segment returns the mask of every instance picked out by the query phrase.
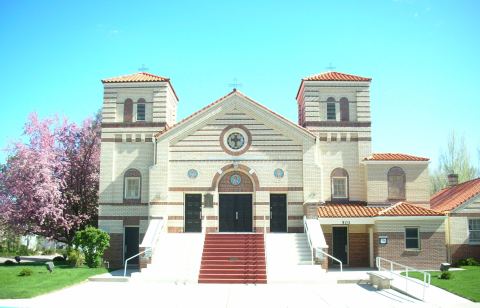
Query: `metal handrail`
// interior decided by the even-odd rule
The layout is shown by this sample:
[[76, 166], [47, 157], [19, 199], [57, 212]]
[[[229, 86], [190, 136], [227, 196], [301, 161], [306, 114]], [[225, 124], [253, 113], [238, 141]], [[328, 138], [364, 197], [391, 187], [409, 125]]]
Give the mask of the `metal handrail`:
[[145, 253], [148, 251], [152, 251], [152, 247], [147, 247], [144, 251], [140, 252], [137, 254], [126, 259], [125, 262], [124, 271], [124, 275], [123, 275], [125, 278], [126, 274], [126, 273], [128, 261]]
[[320, 249], [318, 250], [316, 251], [318, 251], [325, 255], [326, 256], [338, 262], [340, 266], [340, 271], [343, 272], [343, 265], [342, 261], [329, 254], [324, 251]]
[[304, 218], [304, 228], [305, 232], [307, 235], [307, 237], [309, 244], [311, 252], [312, 264], [314, 264], [314, 248], [318, 248], [315, 250], [318, 251], [325, 255], [326, 256], [338, 262], [340, 266], [340, 271], [343, 272], [343, 265], [342, 261], [323, 251], [321, 248], [317, 247], [313, 247], [313, 244], [310, 236], [310, 232], [308, 228], [307, 219], [305, 215]]
[[[126, 273], [128, 262], [129, 261], [134, 258], [146, 253], [147, 252], [151, 252], [153, 257], [153, 252], [156, 247], [157, 241], [158, 243], [158, 238], [166, 224], [166, 223], [167, 222], [163, 221], [159, 229], [156, 229], [154, 238], [150, 241], [152, 242], [147, 244], [152, 246], [148, 247], [145, 247], [145, 250], [136, 254], [135, 255], [130, 257], [125, 260], [124, 271], [124, 278], [126, 275]], [[140, 246], [143, 246], [143, 241], [142, 243]], [[145, 239], [144, 237], [144, 241], [145, 243]], [[149, 227], [150, 229], [150, 224]], [[148, 229], [147, 232], [148, 234]], [[157, 227], [158, 228], [158, 224]]]
[[[408, 293], [408, 281], [418, 284], [422, 286], [422, 299], [424, 301], [426, 288], [430, 287], [431, 281], [431, 274], [425, 271], [419, 270], [415, 268], [411, 267], [377, 256], [376, 259], [376, 266], [380, 272], [381, 271], [384, 270], [390, 273], [390, 277], [393, 278], [393, 275], [395, 275], [405, 279], [405, 293]], [[418, 272], [423, 274], [423, 282], [413, 278], [409, 276], [409, 272]], [[397, 273], [394, 270], [394, 265], [403, 269], [405, 273], [405, 276], [401, 275], [401, 273]], [[389, 269], [381, 266], [383, 261], [389, 264]]]
[[311, 239], [310, 234], [306, 221], [306, 216], [303, 217], [304, 223], [304, 229], [307, 236], [307, 238], [311, 252], [311, 260], [312, 266], [314, 263], [314, 255], [313, 250], [314, 250]]

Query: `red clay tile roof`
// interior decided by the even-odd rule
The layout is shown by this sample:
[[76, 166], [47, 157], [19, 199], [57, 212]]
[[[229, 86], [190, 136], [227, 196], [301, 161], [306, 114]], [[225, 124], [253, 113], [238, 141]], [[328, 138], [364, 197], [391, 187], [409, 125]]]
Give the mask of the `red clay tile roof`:
[[396, 153], [375, 153], [370, 156], [364, 159], [366, 161], [429, 161], [429, 158], [420, 157], [406, 154]]
[[387, 208], [380, 211], [376, 216], [444, 216], [443, 214], [437, 211], [412, 204], [405, 202], [399, 202]]
[[211, 108], [219, 103], [228, 97], [236, 93], [242, 97], [250, 101], [259, 107], [273, 114], [279, 118], [287, 122], [315, 138], [315, 135], [305, 128], [289, 120], [259, 103], [250, 98], [236, 89], [233, 89], [231, 92], [225, 95], [204, 107], [187, 117], [176, 123], [172, 126], [166, 128], [166, 129], [155, 134], [155, 137], [158, 137], [189, 120], [195, 116]]
[[405, 202], [400, 202], [388, 207], [379, 207], [367, 206], [363, 204], [330, 204], [318, 207], [318, 215], [321, 217], [327, 217], [331, 218], [338, 217], [374, 217], [397, 216], [443, 216], [443, 214], [434, 210], [415, 205]]
[[145, 72], [139, 72], [137, 73], [128, 75], [124, 75], [116, 77], [105, 79], [102, 80], [102, 83], [112, 83], [133, 82], [162, 82], [171, 80], [169, 78], [156, 75]]
[[329, 204], [327, 205], [318, 207], [318, 215], [321, 217], [373, 217], [381, 210], [385, 208], [381, 207], [370, 207], [363, 204]]
[[480, 177], [454, 186], [445, 188], [436, 193], [432, 196], [430, 200], [431, 206], [435, 210], [443, 212], [452, 210], [456, 208], [472, 198], [480, 194]]
[[326, 72], [311, 76], [303, 78], [302, 80], [307, 81], [371, 81], [371, 78], [364, 77], [348, 74], [337, 72], [331, 71], [333, 72]]

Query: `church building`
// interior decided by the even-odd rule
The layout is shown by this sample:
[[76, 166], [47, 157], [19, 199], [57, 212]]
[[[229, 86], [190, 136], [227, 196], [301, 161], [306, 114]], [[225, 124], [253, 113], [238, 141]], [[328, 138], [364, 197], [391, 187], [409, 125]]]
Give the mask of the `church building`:
[[[396, 153], [372, 153], [371, 140], [370, 78], [335, 72], [327, 72], [301, 79], [296, 97], [299, 123], [292, 122], [236, 89], [180, 121], [176, 120], [179, 99], [170, 79], [144, 72], [101, 80], [105, 89], [102, 119], [99, 213], [99, 227], [110, 234], [112, 240], [104, 258], [114, 267], [121, 267], [127, 257], [140, 253], [139, 246], [153, 219], [162, 218], [165, 233], [199, 233], [207, 240], [209, 236], [250, 234], [267, 238], [268, 234], [305, 233], [305, 219], [314, 219], [319, 225], [319, 235], [324, 241], [323, 251], [334, 258], [317, 256], [323, 267], [334, 266], [340, 259], [344, 267], [374, 267], [376, 256], [419, 268], [436, 268], [446, 259], [444, 214], [430, 209], [428, 158]], [[397, 138], [401, 138], [400, 124]]]

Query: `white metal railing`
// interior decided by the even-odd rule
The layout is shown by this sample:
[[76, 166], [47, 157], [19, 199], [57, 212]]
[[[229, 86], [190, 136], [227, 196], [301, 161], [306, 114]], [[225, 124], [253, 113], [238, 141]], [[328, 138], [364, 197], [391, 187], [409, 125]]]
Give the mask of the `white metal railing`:
[[[376, 266], [379, 271], [385, 271], [390, 273], [390, 277], [392, 280], [394, 275], [401, 278], [405, 280], [405, 293], [413, 295], [411, 289], [410, 292], [408, 287], [410, 282], [422, 286], [422, 292], [421, 299], [424, 300], [425, 296], [426, 288], [430, 287], [431, 281], [431, 274], [425, 271], [420, 270], [377, 256], [376, 259]], [[418, 272], [423, 274], [423, 281], [410, 277], [409, 274], [411, 272]], [[403, 271], [406, 275], [400, 275]], [[400, 285], [396, 285], [396, 287], [400, 287]], [[384, 263], [387, 266], [383, 266]]]
[[328, 257], [338, 262], [340, 267], [340, 272], [343, 272], [343, 265], [342, 261], [337, 258], [336, 258], [333, 256], [320, 249], [316, 250], [318, 254], [318, 252], [319, 252]]
[[[319, 252], [325, 256], [334, 260], [338, 262], [340, 266], [340, 271], [343, 272], [343, 265], [342, 261], [334, 257], [323, 250], [324, 249], [328, 248], [324, 237], [323, 232], [319, 223], [317, 219], [311, 219], [311, 223], [304, 215], [304, 229], [307, 237], [311, 252], [311, 261], [314, 265], [314, 251]], [[314, 222], [315, 225], [308, 226]], [[311, 230], [315, 228], [317, 230]]]
[[124, 269], [124, 278], [126, 275], [128, 261], [140, 256], [140, 255], [149, 253], [153, 256], [158, 241], [161, 233], [166, 223], [162, 218], [155, 218], [150, 220], [148, 228], [143, 240], [139, 247], [145, 248], [144, 251], [138, 253], [130, 257], [125, 260]]

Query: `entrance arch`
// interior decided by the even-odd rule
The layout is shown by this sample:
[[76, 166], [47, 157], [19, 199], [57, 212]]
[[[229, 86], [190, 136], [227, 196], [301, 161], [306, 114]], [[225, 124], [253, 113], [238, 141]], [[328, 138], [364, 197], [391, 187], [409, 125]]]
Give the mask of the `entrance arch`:
[[250, 176], [244, 172], [236, 169], [224, 173], [218, 182], [219, 204], [219, 232], [253, 232], [253, 202], [254, 182]]

